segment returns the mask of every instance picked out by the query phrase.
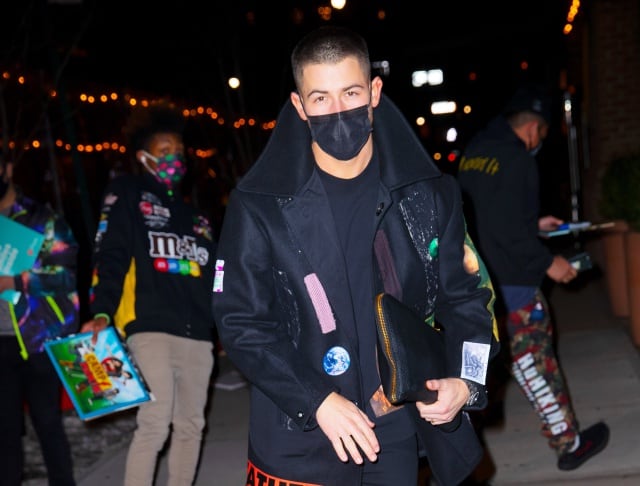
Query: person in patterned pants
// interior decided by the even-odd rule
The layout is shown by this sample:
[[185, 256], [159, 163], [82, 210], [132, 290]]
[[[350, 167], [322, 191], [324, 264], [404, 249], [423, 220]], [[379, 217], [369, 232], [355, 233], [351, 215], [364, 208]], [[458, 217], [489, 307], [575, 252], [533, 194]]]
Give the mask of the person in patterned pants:
[[542, 434], [547, 437], [552, 448], [560, 450], [569, 448], [573, 444], [578, 433], [578, 426], [567, 389], [566, 383], [553, 348], [553, 334], [548, 304], [542, 292], [538, 290], [533, 301], [518, 310], [508, 313], [507, 327], [510, 340], [512, 361], [511, 366], [513, 375], [542, 422]]
[[465, 215], [473, 238], [499, 292], [498, 297], [506, 312], [506, 329], [510, 343], [511, 372], [540, 418], [542, 433], [558, 457], [558, 467], [563, 470], [575, 469], [606, 447], [609, 436], [608, 426], [601, 422], [581, 431], [571, 405], [568, 389], [554, 350], [553, 328], [549, 315], [549, 308], [541, 290], [545, 278], [564, 285], [576, 277], [577, 271], [567, 259], [559, 255], [553, 255], [539, 237], [540, 231], [553, 231], [565, 222], [561, 219], [550, 215], [540, 217], [539, 173], [535, 157], [551, 127], [551, 100], [547, 93], [538, 85], [525, 85], [518, 89], [501, 114], [493, 118], [488, 125], [469, 141], [459, 163], [457, 177], [465, 198]]

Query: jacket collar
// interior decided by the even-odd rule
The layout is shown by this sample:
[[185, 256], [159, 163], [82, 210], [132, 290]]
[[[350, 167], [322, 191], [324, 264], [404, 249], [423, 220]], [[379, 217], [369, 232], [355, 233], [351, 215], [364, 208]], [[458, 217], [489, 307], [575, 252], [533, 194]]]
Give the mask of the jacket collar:
[[[311, 136], [307, 124], [300, 119], [291, 102], [288, 99], [279, 114], [275, 128], [265, 148], [252, 167], [238, 184], [238, 188], [244, 191], [283, 196], [297, 195], [307, 183], [315, 167], [315, 163], [311, 149]], [[380, 103], [374, 110], [373, 137], [380, 159], [382, 182], [391, 189], [410, 184], [418, 180], [436, 177], [442, 174], [418, 139], [402, 114], [392, 101], [383, 94]]]

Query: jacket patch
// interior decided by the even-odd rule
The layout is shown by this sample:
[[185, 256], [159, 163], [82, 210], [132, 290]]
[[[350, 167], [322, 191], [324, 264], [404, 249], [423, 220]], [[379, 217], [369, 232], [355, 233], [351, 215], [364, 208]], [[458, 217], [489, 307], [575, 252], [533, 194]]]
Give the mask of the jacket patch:
[[319, 322], [320, 327], [323, 334], [326, 334], [335, 330], [336, 328], [336, 322], [327, 297], [325, 292], [316, 274], [312, 273], [304, 277], [304, 282]]
[[219, 293], [223, 291], [224, 269], [224, 260], [216, 260], [215, 267], [215, 272], [213, 284], [213, 292]]
[[491, 348], [489, 344], [475, 343], [465, 341], [463, 344], [462, 357], [462, 371], [461, 378], [467, 379], [484, 385], [485, 383], [489, 360], [489, 356]]
[[154, 259], [154, 267], [159, 271], [173, 273], [179, 273], [185, 275], [200, 276], [200, 266], [205, 266], [209, 259], [209, 253], [206, 247], [198, 247], [195, 237], [189, 236], [185, 236], [181, 237], [172, 233], [149, 231], [148, 236], [150, 245], [149, 250], [149, 255]]
[[194, 222], [193, 229], [194, 233], [203, 237], [211, 241], [213, 240], [211, 226], [208, 220], [204, 217], [200, 215], [194, 216]]
[[118, 196], [112, 193], [110, 193], [106, 195], [104, 201], [104, 205], [108, 206], [112, 206], [113, 205], [117, 202], [118, 198]]
[[439, 242], [437, 237], [435, 238], [434, 238], [429, 242], [428, 251], [429, 254], [432, 259], [437, 258], [438, 254], [438, 248]]
[[383, 230], [377, 230], [374, 241], [374, 251], [383, 283], [385, 292], [389, 293], [399, 300], [402, 300], [402, 289], [393, 258], [390, 246], [387, 237]]
[[351, 362], [350, 356], [347, 350], [340, 346], [334, 346], [327, 351], [323, 359], [323, 369], [328, 375], [335, 376], [341, 375], [349, 369]]
[[469, 245], [465, 243], [464, 248], [463, 267], [467, 273], [473, 275], [477, 274], [480, 270], [480, 266], [477, 254]]
[[107, 215], [103, 212], [100, 216], [100, 220], [98, 223], [97, 231], [95, 237], [95, 244], [98, 245], [101, 241], [108, 228], [108, 222]]
[[437, 224], [438, 217], [435, 203], [426, 199], [425, 195], [416, 192], [405, 198], [399, 204], [399, 208], [414, 247], [424, 267], [427, 286], [427, 314], [435, 307], [435, 302], [439, 287], [438, 264], [439, 244]]
[[171, 216], [169, 209], [159, 204], [154, 204], [147, 201], [139, 201], [139, 209], [144, 219], [145, 225], [154, 228], [159, 228], [167, 225]]

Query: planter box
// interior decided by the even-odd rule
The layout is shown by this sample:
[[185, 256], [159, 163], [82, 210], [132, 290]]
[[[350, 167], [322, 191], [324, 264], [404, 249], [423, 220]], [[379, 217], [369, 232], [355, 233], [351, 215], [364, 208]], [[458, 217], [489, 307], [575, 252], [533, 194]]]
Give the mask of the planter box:
[[626, 222], [622, 221], [616, 221], [614, 227], [604, 231], [602, 235], [603, 252], [605, 261], [605, 274], [607, 290], [612, 313], [616, 317], [623, 317], [625, 318], [630, 316], [630, 303], [627, 270], [626, 234], [630, 231]]
[[625, 234], [626, 257], [628, 288], [629, 303], [630, 315], [630, 333], [633, 343], [640, 348], [640, 232], [631, 230]]

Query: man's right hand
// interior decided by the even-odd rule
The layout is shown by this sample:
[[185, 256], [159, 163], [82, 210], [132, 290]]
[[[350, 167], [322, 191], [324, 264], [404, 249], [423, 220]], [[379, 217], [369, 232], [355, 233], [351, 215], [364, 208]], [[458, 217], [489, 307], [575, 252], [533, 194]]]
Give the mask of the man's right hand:
[[380, 448], [377, 438], [373, 430], [374, 424], [363, 411], [350, 401], [337, 393], [333, 392], [321, 403], [316, 413], [316, 419], [321, 429], [330, 440], [336, 453], [341, 461], [347, 462], [350, 455], [356, 464], [363, 464], [363, 458], [360, 452], [364, 453], [371, 462], [376, 461]]
[[551, 265], [546, 272], [547, 276], [556, 282], [561, 283], [567, 283], [574, 279], [577, 276], [578, 272], [567, 259], [561, 256], [555, 256]]

